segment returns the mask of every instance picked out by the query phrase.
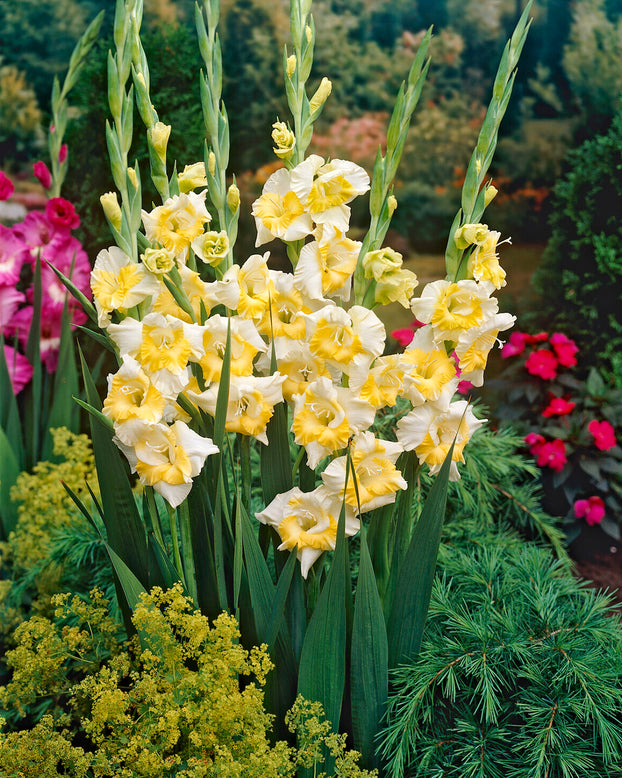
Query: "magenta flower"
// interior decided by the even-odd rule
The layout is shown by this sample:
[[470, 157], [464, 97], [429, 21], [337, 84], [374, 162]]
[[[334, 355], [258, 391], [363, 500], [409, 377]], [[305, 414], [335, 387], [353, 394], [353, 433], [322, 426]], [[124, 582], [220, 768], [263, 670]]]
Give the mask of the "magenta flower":
[[616, 446], [617, 442], [613, 426], [606, 420], [601, 421], [593, 420], [588, 425], [589, 432], [593, 435], [596, 448], [602, 451], [607, 451]]
[[0, 201], [4, 201], [9, 199], [12, 195], [14, 191], [14, 186], [11, 180], [6, 176], [4, 172], [0, 171]]
[[526, 335], [526, 340], [528, 344], [533, 344], [548, 341], [548, 333], [543, 331], [534, 335]]
[[32, 378], [33, 368], [24, 356], [10, 346], [4, 344], [4, 354], [14, 394], [17, 395]]
[[531, 432], [524, 437], [524, 441], [529, 448], [530, 452], [533, 456], [537, 456], [542, 446], [545, 442], [545, 438], [541, 435], [535, 432]]
[[47, 217], [54, 226], [63, 228], [74, 229], [80, 225], [80, 219], [74, 208], [73, 204], [61, 197], [55, 197], [47, 201], [45, 213]]
[[526, 333], [515, 331], [510, 336], [508, 341], [503, 346], [501, 350], [501, 358], [507, 358], [521, 354], [524, 351], [528, 336]]
[[68, 149], [67, 145], [66, 144], [62, 144], [59, 150], [58, 161], [62, 164], [67, 159]]
[[10, 228], [0, 225], [0, 286], [15, 286], [20, 276], [21, 269], [27, 256], [27, 247], [23, 242]]
[[576, 404], [574, 401], [570, 401], [557, 397], [553, 397], [550, 401], [548, 406], [544, 410], [541, 415], [544, 417], [549, 418], [553, 416], [563, 416], [568, 414], [575, 408]]
[[14, 286], [0, 286], [0, 332], [4, 332], [12, 320], [18, 308], [19, 304], [25, 301], [25, 295], [17, 290]]
[[458, 384], [456, 388], [456, 393], [463, 395], [467, 395], [474, 387], [471, 381], [465, 380], [461, 380]]
[[400, 328], [402, 329], [397, 329], [391, 332], [391, 337], [395, 339], [402, 347], [406, 347], [410, 344], [414, 337], [415, 331], [409, 328]]
[[561, 471], [567, 463], [567, 459], [565, 453], [565, 443], [559, 439], [545, 442], [540, 445], [538, 450], [536, 462], [539, 467], [548, 467], [557, 472]]
[[603, 500], [597, 496], [592, 496], [587, 499], [581, 499], [574, 502], [574, 510], [576, 518], [585, 518], [586, 523], [591, 526], [601, 523], [605, 515], [605, 508]]
[[[37, 249], [50, 243], [57, 231], [55, 227], [43, 213], [36, 211], [29, 212], [21, 223], [14, 225], [13, 230], [14, 234], [22, 240], [30, 249], [31, 260], [36, 257]], [[64, 233], [68, 234], [67, 229]]]
[[537, 349], [529, 355], [525, 362], [525, 367], [530, 374], [541, 377], [542, 379], [549, 380], [555, 378], [558, 361], [553, 353], [547, 349]]
[[554, 333], [550, 338], [550, 342], [553, 347], [554, 351], [559, 363], [566, 367], [574, 367], [577, 363], [575, 356], [579, 349], [574, 341], [561, 333]]
[[46, 164], [42, 161], [38, 161], [33, 164], [33, 172], [35, 176], [42, 185], [44, 189], [49, 190], [51, 186], [52, 180], [51, 174]]

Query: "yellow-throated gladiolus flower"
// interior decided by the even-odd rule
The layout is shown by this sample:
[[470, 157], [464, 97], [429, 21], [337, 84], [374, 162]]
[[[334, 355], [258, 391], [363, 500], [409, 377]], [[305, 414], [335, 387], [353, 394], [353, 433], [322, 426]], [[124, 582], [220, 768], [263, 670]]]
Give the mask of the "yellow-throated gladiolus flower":
[[490, 297], [490, 287], [471, 280], [464, 280], [454, 283], [444, 280], [440, 280], [427, 284], [424, 288], [420, 297], [412, 300], [411, 309], [418, 320], [432, 325], [436, 342], [448, 340], [456, 342], [462, 333], [474, 327], [478, 327], [497, 312], [498, 306], [496, 299]]
[[479, 245], [485, 241], [489, 234], [489, 230], [487, 224], [477, 223], [468, 223], [457, 229], [454, 235], [454, 241], [459, 249], [465, 249], [474, 244]]
[[330, 304], [306, 316], [311, 334], [309, 341], [311, 352], [323, 359], [329, 364], [349, 375], [367, 371], [373, 359], [383, 353], [386, 334], [383, 323], [373, 312], [361, 306], [353, 306], [347, 311], [335, 305]]
[[115, 310], [124, 315], [128, 309], [134, 307], [150, 296], [158, 293], [160, 287], [157, 278], [150, 274], [142, 264], [135, 263], [119, 248], [114, 246], [109, 249], [100, 251], [96, 259], [91, 276], [91, 286], [98, 315], [98, 326], [105, 329], [110, 322], [110, 313]]
[[197, 325], [189, 325], [171, 316], [165, 316], [155, 313], [150, 313], [140, 322], [127, 317], [121, 324], [108, 326], [110, 337], [118, 346], [121, 356], [128, 354], [136, 359], [159, 391], [167, 397], [176, 396], [186, 385], [189, 379], [188, 363], [191, 357], [196, 362], [202, 353], [202, 328]]
[[375, 438], [372, 432], [367, 431], [354, 436], [351, 445], [351, 459], [356, 476], [356, 488], [350, 473], [343, 497], [346, 480], [347, 457], [343, 456], [331, 461], [322, 474], [322, 480], [331, 493], [344, 500], [357, 513], [360, 500], [360, 512], [363, 513], [394, 502], [398, 490], [407, 488], [407, 484], [400, 471], [395, 468], [396, 460], [403, 450], [401, 444]]
[[329, 378], [319, 377], [307, 387], [303, 394], [293, 396], [294, 408], [291, 428], [297, 444], [305, 446], [309, 466], [314, 469], [322, 458], [345, 447], [351, 434], [367, 429], [373, 421], [376, 410], [368, 403], [355, 396], [348, 388], [335, 387]]
[[220, 380], [227, 339], [228, 322], [231, 326], [230, 367], [231, 374], [239, 376], [250, 376], [253, 371], [253, 361], [258, 352], [265, 352], [267, 348], [252, 321], [235, 316], [229, 318], [218, 315], [214, 315], [208, 319], [202, 329], [202, 335], [203, 353], [199, 360], [205, 382], [209, 384]]
[[142, 484], [151, 486], [174, 508], [181, 504], [191, 491], [193, 478], [199, 474], [208, 455], [217, 453], [218, 449], [209, 438], [204, 438], [193, 431], [182, 421], [177, 421], [170, 425], [152, 423], [135, 419], [116, 426], [114, 441], [126, 456], [133, 472], [137, 473]]
[[213, 266], [217, 266], [225, 259], [229, 252], [229, 239], [225, 230], [219, 232], [213, 231], [206, 232], [193, 240], [191, 246], [194, 253], [204, 262]]
[[[200, 278], [199, 274], [184, 265], [180, 265], [178, 271], [181, 278], [181, 287], [189, 302], [194, 314], [195, 321], [201, 321], [201, 307], [208, 314], [213, 306], [218, 304], [212, 293], [212, 285], [205, 282]], [[167, 315], [180, 319], [185, 322], [192, 323], [192, 317], [183, 309], [179, 305], [165, 284], [161, 281], [158, 294], [154, 298], [149, 312], [156, 312], [166, 316]]]
[[307, 325], [303, 313], [310, 313], [310, 309], [304, 305], [302, 294], [293, 284], [294, 280], [292, 275], [278, 271], [270, 271], [271, 289], [268, 300], [268, 306], [262, 317], [257, 323], [257, 328], [266, 338], [271, 339], [279, 337], [286, 337], [296, 340], [305, 338]]
[[357, 196], [365, 193], [369, 189], [370, 179], [364, 169], [352, 162], [345, 160], [337, 159], [324, 163], [323, 159], [316, 155], [312, 155], [304, 161], [313, 166], [315, 176], [310, 190], [304, 201], [306, 210], [312, 217], [316, 224], [327, 224], [345, 234], [349, 228], [350, 209], [347, 204]]
[[235, 265], [224, 275], [228, 278], [232, 276], [234, 268], [236, 268], [236, 279], [239, 290], [239, 295], [237, 307], [238, 313], [245, 318], [261, 318], [268, 309], [270, 295], [273, 290], [267, 263], [270, 252], [266, 252], [263, 256], [258, 254], [252, 255], [247, 260], [239, 269]]
[[384, 275], [382, 281], [376, 282], [375, 295], [375, 301], [383, 306], [393, 302], [397, 302], [405, 308], [409, 308], [414, 291], [418, 283], [416, 275], [407, 269], [403, 269], [390, 274]]
[[456, 368], [454, 360], [450, 358], [442, 344], [434, 344], [432, 327], [428, 326], [418, 329], [411, 343], [400, 356], [400, 361], [403, 372], [403, 395], [409, 399], [413, 405], [419, 405], [427, 401], [437, 401], [441, 395], [451, 386], [453, 391], [457, 385]]
[[500, 331], [511, 329], [516, 319], [510, 313], [500, 313], [488, 320], [483, 326], [472, 329], [462, 334], [455, 348], [455, 352], [458, 359], [461, 372], [461, 379], [470, 381], [474, 386], [483, 386], [483, 373], [486, 366], [488, 355], [491, 349], [497, 341], [497, 337]]
[[158, 422], [162, 420], [167, 401], [151, 382], [136, 360], [129, 356], [125, 355], [121, 366], [115, 375], [108, 375], [108, 393], [103, 404], [103, 413], [117, 423], [121, 423], [131, 419], [140, 419], [151, 422]]
[[266, 353], [259, 357], [256, 364], [257, 368], [263, 373], [270, 373], [271, 351], [273, 346], [276, 354], [278, 372], [285, 377], [283, 385], [283, 396], [285, 400], [291, 401], [294, 394], [302, 394], [311, 383], [321, 376], [331, 378], [324, 361], [312, 354], [306, 342], [287, 338], [276, 338]]
[[[273, 414], [275, 405], [283, 400], [282, 389], [284, 378], [278, 372], [268, 377], [242, 376], [232, 375], [230, 379], [227, 412], [225, 427], [227, 431], [254, 437], [264, 444], [268, 444], [266, 427]], [[199, 395], [192, 395], [192, 400], [211, 415], [215, 415], [219, 384], [214, 383], [204, 392]]]
[[205, 200], [206, 192], [199, 193], [191, 192], [173, 196], [162, 205], [155, 208], [150, 212], [142, 211], [142, 218], [147, 238], [150, 242], [156, 242], [175, 254], [180, 261], [185, 261], [191, 242], [203, 233], [205, 224], [212, 219], [205, 206]]
[[431, 475], [437, 473], [440, 469], [455, 439], [455, 442], [450, 469], [450, 480], [458, 480], [460, 476], [456, 462], [464, 462], [463, 449], [471, 436], [487, 419], [477, 419], [467, 401], [452, 402], [445, 410], [432, 403], [427, 403], [414, 409], [397, 422], [397, 438], [406, 450], [415, 450], [420, 463], [429, 465]]
[[361, 243], [345, 237], [343, 233], [329, 225], [319, 225], [314, 232], [316, 240], [306, 244], [301, 250], [299, 260], [294, 273], [294, 284], [310, 299], [320, 300], [327, 296], [337, 297], [347, 302], [350, 298], [351, 278], [355, 270]]
[[367, 373], [362, 372], [352, 377], [349, 383], [350, 388], [362, 399], [368, 402], [377, 409], [395, 405], [398, 395], [402, 393], [403, 389], [404, 368], [400, 361], [400, 355], [394, 354], [379, 357], [375, 360]]
[[161, 276], [169, 272], [174, 268], [176, 263], [174, 254], [166, 249], [162, 248], [147, 248], [141, 256], [142, 261], [147, 270], [155, 275]]
[[[324, 551], [334, 549], [336, 544], [337, 527], [343, 499], [331, 493], [323, 486], [319, 486], [312, 492], [304, 493], [297, 487], [278, 495], [262, 512], [254, 514], [260, 522], [274, 527], [280, 535], [282, 542], [277, 549], [288, 550], [297, 549], [297, 557], [301, 565], [301, 575], [306, 578], [311, 567]], [[353, 536], [360, 528], [360, 522], [351, 509], [346, 506], [345, 513], [345, 536]]]
[[506, 273], [499, 263], [499, 257], [497, 251], [498, 242], [500, 237], [500, 232], [488, 231], [485, 239], [479, 244], [474, 249], [469, 256], [467, 267], [468, 272], [477, 282], [486, 282], [491, 284], [493, 288], [499, 289], [506, 285], [505, 277]]
[[[257, 232], [256, 247], [277, 238], [286, 241], [293, 241], [301, 239], [313, 231], [312, 218], [306, 213], [299, 194], [294, 191], [292, 183], [292, 173], [306, 163], [302, 163], [292, 170], [279, 169], [269, 177], [264, 186], [261, 195], [252, 205], [252, 212], [255, 219]], [[298, 170], [297, 179], [302, 193], [307, 187], [301, 183], [304, 176]], [[306, 177], [309, 189], [311, 184], [312, 171], [310, 168]]]

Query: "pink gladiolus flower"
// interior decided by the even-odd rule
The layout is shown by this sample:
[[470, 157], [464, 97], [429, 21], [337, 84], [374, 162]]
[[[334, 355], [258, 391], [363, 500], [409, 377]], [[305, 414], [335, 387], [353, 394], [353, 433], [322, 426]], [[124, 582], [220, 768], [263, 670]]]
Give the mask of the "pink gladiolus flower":
[[542, 446], [545, 442], [545, 438], [541, 435], [534, 432], [532, 432], [524, 437], [524, 441], [529, 448], [532, 455], [537, 456]]
[[465, 380], [461, 380], [458, 384], [456, 388], [456, 393], [463, 395], [467, 395], [474, 387], [471, 381]]
[[565, 455], [565, 443], [559, 439], [545, 442], [540, 445], [538, 450], [536, 462], [539, 467], [548, 467], [557, 472], [561, 471], [568, 461]]
[[77, 228], [80, 224], [80, 220], [72, 203], [60, 197], [49, 199], [46, 205], [45, 214], [52, 224], [58, 227], [63, 227], [71, 229]]
[[549, 418], [553, 416], [563, 416], [568, 414], [575, 408], [576, 404], [574, 401], [569, 401], [558, 397], [554, 397], [550, 400], [549, 404], [542, 413], [543, 417]]
[[407, 328], [401, 328], [391, 332], [391, 337], [395, 339], [401, 346], [405, 347], [409, 345], [413, 339], [415, 333], [413, 329]]
[[47, 166], [43, 161], [38, 161], [33, 164], [33, 171], [35, 176], [46, 190], [50, 189], [52, 181], [51, 175], [50, 171]]
[[553, 353], [547, 349], [537, 349], [529, 355], [525, 362], [525, 367], [530, 374], [541, 377], [542, 379], [549, 380], [555, 378], [558, 361]]
[[59, 151], [58, 160], [61, 165], [67, 159], [68, 149], [66, 144], [62, 144]]
[[603, 500], [597, 496], [592, 496], [587, 499], [581, 499], [574, 502], [574, 510], [576, 518], [585, 518], [586, 523], [591, 526], [601, 523], [605, 515], [605, 508]]
[[19, 304], [25, 301], [25, 295], [17, 290], [14, 286], [0, 286], [0, 332], [4, 332], [10, 323], [17, 310]]
[[524, 351], [528, 336], [526, 333], [515, 331], [510, 336], [508, 341], [503, 346], [501, 350], [501, 358], [507, 358], [521, 354]]
[[607, 451], [616, 446], [617, 442], [613, 426], [606, 420], [602, 421], [592, 420], [588, 425], [588, 430], [593, 435], [596, 448], [602, 451]]
[[4, 344], [4, 353], [14, 394], [17, 395], [32, 378], [33, 368], [24, 356], [10, 346]]
[[553, 347], [554, 351], [559, 363], [566, 367], [572, 367], [576, 366], [577, 362], [575, 355], [579, 350], [574, 341], [570, 339], [562, 333], [554, 333], [550, 338], [550, 342]]
[[6, 176], [4, 172], [0, 171], [0, 201], [4, 201], [9, 199], [12, 195], [14, 191], [14, 186], [11, 180]]
[[[13, 230], [14, 234], [22, 240], [30, 249], [30, 253], [31, 257], [36, 256], [36, 249], [49, 244], [57, 231], [55, 227], [43, 213], [36, 211], [32, 211], [26, 215], [23, 222], [14, 225]], [[68, 234], [68, 230], [63, 230], [64, 234]]]
[[20, 276], [20, 272], [23, 264], [27, 256], [27, 247], [17, 235], [10, 229], [0, 224], [0, 286], [15, 286]]

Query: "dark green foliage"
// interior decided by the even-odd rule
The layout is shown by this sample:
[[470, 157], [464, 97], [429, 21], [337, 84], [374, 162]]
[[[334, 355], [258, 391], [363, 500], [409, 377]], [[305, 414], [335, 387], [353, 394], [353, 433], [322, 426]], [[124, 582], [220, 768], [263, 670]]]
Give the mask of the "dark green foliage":
[[585, 590], [546, 550], [519, 542], [516, 536], [505, 531], [480, 533], [475, 520], [456, 534], [450, 531], [448, 542], [441, 549], [439, 564], [441, 574], [436, 580], [419, 660], [396, 671], [387, 725], [382, 742], [389, 765], [386, 775], [425, 778], [572, 778], [622, 775], [622, 630], [606, 596]]
[[552, 233], [543, 264], [536, 275], [535, 281], [543, 297], [543, 306], [553, 325], [575, 339], [583, 350], [582, 369], [596, 366], [615, 376], [617, 384], [622, 386], [622, 307], [620, 303], [620, 285], [622, 281], [622, 124], [622, 114], [618, 114], [607, 134], [593, 138], [568, 155], [568, 172], [556, 186], [551, 221]]

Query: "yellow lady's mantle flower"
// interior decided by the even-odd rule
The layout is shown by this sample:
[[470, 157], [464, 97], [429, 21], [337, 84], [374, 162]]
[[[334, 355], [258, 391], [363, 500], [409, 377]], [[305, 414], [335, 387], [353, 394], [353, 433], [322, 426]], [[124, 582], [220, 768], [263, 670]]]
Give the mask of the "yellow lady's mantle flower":
[[[297, 487], [278, 495], [262, 512], [254, 514], [260, 522], [275, 527], [282, 540], [279, 550], [297, 549], [297, 557], [301, 565], [301, 575], [306, 578], [311, 567], [324, 551], [334, 549], [336, 544], [337, 527], [343, 498], [331, 493], [325, 486], [320, 486], [311, 492], [304, 493]], [[360, 521], [356, 518], [352, 509], [346, 506], [345, 515], [345, 536], [353, 536], [360, 528]]]

